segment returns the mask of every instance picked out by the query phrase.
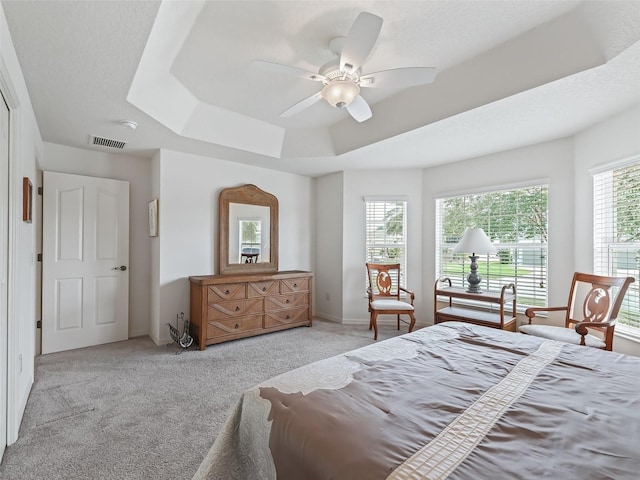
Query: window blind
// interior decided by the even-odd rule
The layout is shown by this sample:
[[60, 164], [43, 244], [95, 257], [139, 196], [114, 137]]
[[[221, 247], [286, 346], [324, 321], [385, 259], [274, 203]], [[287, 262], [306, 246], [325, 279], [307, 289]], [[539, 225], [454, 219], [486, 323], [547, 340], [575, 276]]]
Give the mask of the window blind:
[[499, 290], [504, 284], [516, 283], [519, 310], [531, 306], [547, 306], [547, 207], [548, 185], [534, 185], [525, 187], [479, 193], [473, 193], [436, 199], [436, 276], [451, 278], [453, 286], [466, 287], [466, 278], [470, 271], [470, 261], [467, 254], [452, 254], [466, 227], [482, 227], [496, 247], [498, 254], [480, 256], [478, 263], [478, 272], [482, 278], [481, 288], [488, 290]]
[[[407, 202], [399, 199], [387, 199], [383, 200], [366, 200], [366, 263], [400, 263], [400, 272], [399, 286], [406, 287], [406, 222]], [[365, 272], [366, 288], [369, 282]]]
[[606, 171], [593, 175], [594, 201], [593, 219], [594, 235], [594, 269], [597, 274], [613, 276], [632, 276], [637, 280], [630, 285], [620, 310], [617, 323], [640, 330], [640, 287], [639, 283], [640, 255], [640, 161], [630, 165]]

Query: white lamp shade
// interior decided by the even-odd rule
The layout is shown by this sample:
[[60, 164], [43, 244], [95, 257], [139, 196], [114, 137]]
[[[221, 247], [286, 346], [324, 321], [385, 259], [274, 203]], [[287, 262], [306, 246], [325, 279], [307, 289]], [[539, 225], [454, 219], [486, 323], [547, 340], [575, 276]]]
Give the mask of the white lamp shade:
[[497, 249], [493, 244], [482, 228], [472, 227], [474, 228], [467, 228], [459, 242], [453, 250], [453, 253], [492, 254], [496, 253]]

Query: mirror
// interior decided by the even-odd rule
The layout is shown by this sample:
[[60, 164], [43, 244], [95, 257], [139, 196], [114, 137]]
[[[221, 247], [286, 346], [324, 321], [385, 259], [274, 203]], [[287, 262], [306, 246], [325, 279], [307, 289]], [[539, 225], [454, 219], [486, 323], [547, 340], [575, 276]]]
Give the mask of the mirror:
[[228, 188], [221, 191], [219, 198], [219, 257], [220, 273], [253, 273], [278, 271], [278, 201], [275, 196], [264, 191], [254, 185], [245, 185], [240, 187]]

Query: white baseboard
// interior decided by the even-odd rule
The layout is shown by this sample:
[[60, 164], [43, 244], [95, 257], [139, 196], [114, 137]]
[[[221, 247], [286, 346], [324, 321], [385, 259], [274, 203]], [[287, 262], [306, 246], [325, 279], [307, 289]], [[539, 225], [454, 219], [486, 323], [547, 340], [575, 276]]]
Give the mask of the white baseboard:
[[346, 325], [369, 325], [369, 318], [363, 319], [353, 319], [345, 318], [341, 323], [345, 324]]
[[342, 323], [342, 318], [329, 315], [321, 313], [314, 313], [314, 318], [318, 318], [329, 321], [335, 323]]
[[146, 336], [150, 336], [148, 330], [146, 331], [137, 331], [129, 332], [129, 339], [137, 337]]
[[318, 313], [314, 313], [314, 317], [329, 321], [336, 323], [348, 325], [361, 325], [366, 324], [367, 326], [369, 322], [369, 318], [363, 319], [346, 319], [341, 317], [337, 317], [330, 315], [322, 313]]
[[[315, 313], [314, 316], [318, 318], [336, 323], [347, 325], [369, 325], [369, 318], [344, 318], [336, 317], [329, 315], [321, 313]], [[433, 325], [433, 323], [425, 322], [418, 320], [417, 319], [416, 324], [414, 329], [421, 328]], [[378, 322], [384, 322], [388, 320], [388, 322], [395, 322], [395, 318], [386, 320], [379, 316]]]

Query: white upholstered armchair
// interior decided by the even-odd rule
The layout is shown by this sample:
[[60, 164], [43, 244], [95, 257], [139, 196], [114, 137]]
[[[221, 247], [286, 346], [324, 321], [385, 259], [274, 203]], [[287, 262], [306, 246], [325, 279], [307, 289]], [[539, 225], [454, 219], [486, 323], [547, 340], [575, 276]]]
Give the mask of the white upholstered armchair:
[[[624, 296], [630, 284], [634, 282], [634, 277], [609, 277], [576, 272], [573, 277], [569, 298], [566, 306], [552, 307], [536, 307], [528, 308], [525, 312], [530, 324], [519, 327], [519, 331], [523, 333], [556, 340], [608, 350], [612, 350], [613, 336], [619, 310]], [[538, 324], [533, 322], [537, 312], [551, 312], [554, 311], [566, 311], [564, 327]], [[589, 333], [591, 331], [597, 334]]]
[[[374, 329], [374, 340], [377, 340], [378, 333], [377, 316], [383, 314], [397, 315], [397, 328], [400, 328], [401, 315], [408, 315], [410, 320], [409, 325], [409, 332], [412, 331], [415, 325], [414, 308], [413, 304], [415, 297], [413, 292], [400, 286], [400, 264], [384, 264], [366, 263], [369, 281], [369, 286], [367, 290], [368, 298], [368, 307], [370, 314], [370, 320], [369, 329]], [[401, 300], [401, 292], [405, 292], [409, 301], [405, 301]]]

